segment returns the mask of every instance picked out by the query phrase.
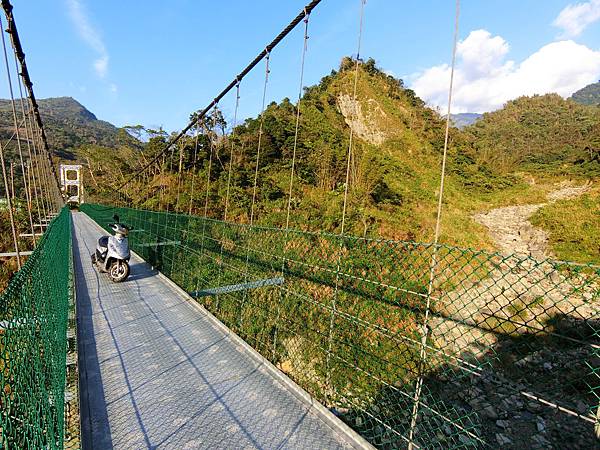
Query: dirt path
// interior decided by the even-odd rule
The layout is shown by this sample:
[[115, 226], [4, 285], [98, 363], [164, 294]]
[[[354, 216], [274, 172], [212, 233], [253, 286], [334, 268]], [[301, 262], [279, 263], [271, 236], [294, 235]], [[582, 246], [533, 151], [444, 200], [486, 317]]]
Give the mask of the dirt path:
[[542, 259], [553, 256], [547, 251], [548, 236], [544, 231], [533, 226], [528, 219], [542, 207], [559, 200], [576, 198], [589, 190], [590, 186], [586, 184], [581, 186], [564, 186], [548, 194], [548, 202], [544, 203], [505, 207], [493, 209], [486, 213], [477, 214], [473, 216], [474, 220], [487, 227], [493, 239], [502, 253], [513, 253], [526, 254], [538, 259]]

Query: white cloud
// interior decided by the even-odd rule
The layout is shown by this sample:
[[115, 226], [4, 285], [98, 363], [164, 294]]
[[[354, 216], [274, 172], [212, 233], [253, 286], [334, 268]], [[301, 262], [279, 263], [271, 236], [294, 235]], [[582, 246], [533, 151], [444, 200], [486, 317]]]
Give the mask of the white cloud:
[[80, 1], [81, 0], [66, 0], [69, 15], [79, 34], [86, 44], [96, 52], [99, 56], [93, 62], [93, 69], [100, 78], [106, 77], [108, 70], [109, 55], [100, 35], [96, 29], [92, 26], [88, 17]]
[[104, 78], [106, 76], [108, 69], [108, 63], [109, 59], [107, 55], [104, 55], [94, 61], [93, 64], [94, 69], [97, 74], [100, 78]]
[[[507, 101], [523, 95], [543, 94], [553, 92], [557, 93], [565, 97], [588, 84], [597, 81], [600, 77], [600, 53], [570, 40], [554, 42], [546, 45], [519, 63], [507, 59], [510, 48], [507, 42], [500, 36], [493, 37], [487, 30], [478, 30], [470, 33], [468, 37], [458, 44], [452, 112], [484, 112], [500, 108]], [[449, 64], [435, 66], [413, 76], [411, 86], [417, 94], [431, 105], [446, 111], [450, 72]]]
[[600, 0], [590, 0], [589, 2], [570, 4], [562, 10], [554, 21], [553, 25], [562, 29], [563, 31], [561, 37], [566, 38], [570, 38], [578, 36], [583, 32], [586, 27], [600, 19]]
[[116, 84], [112, 83], [110, 83], [109, 87], [109, 91], [114, 94], [116, 94], [118, 92], [118, 88]]

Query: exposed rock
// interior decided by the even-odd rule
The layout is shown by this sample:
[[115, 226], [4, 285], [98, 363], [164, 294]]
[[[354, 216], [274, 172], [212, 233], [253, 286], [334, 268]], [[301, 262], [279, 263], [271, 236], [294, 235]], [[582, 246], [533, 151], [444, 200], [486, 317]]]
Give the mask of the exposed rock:
[[488, 404], [483, 407], [482, 412], [487, 418], [494, 420], [498, 419], [498, 415], [494, 407], [493, 406]]
[[537, 418], [536, 427], [539, 433], [540, 432], [545, 432], [546, 428], [546, 425], [544, 419], [540, 417]]
[[544, 437], [541, 435], [537, 434], [532, 437], [532, 441], [536, 444], [537, 444], [536, 448], [543, 448], [545, 449], [552, 448], [549, 441]]
[[467, 446], [471, 446], [475, 445], [475, 441], [471, 438], [465, 435], [460, 435], [459, 437], [459, 441], [463, 444]]
[[579, 412], [581, 414], [585, 414], [587, 413], [589, 409], [588, 407], [583, 401], [579, 400], [577, 403], [576, 408], [578, 413]]
[[533, 413], [538, 413], [544, 410], [543, 406], [540, 403], [536, 402], [527, 402], [526, 406], [527, 410]]
[[509, 422], [506, 420], [496, 420], [496, 425], [501, 428], [508, 428], [509, 426]]
[[[497, 342], [496, 330], [502, 334], [531, 333], [533, 329], [544, 329], [555, 308], [561, 311], [567, 311], [578, 320], [592, 317], [597, 314], [597, 307], [584, 299], [584, 294], [597, 294], [599, 287], [586, 282], [585, 278], [565, 277], [547, 258], [552, 257], [547, 248], [547, 236], [544, 231], [535, 228], [529, 221], [530, 216], [547, 203], [513, 206], [494, 209], [486, 213], [473, 216], [476, 221], [486, 226], [501, 252], [508, 256], [489, 261], [490, 273], [485, 279], [463, 284], [453, 291], [446, 293], [443, 307], [446, 314], [452, 317], [452, 321], [437, 316], [431, 317], [432, 336], [439, 347], [469, 357], [482, 358]], [[588, 185], [576, 187], [563, 186], [547, 197], [551, 202], [581, 194], [590, 189]], [[514, 362], [520, 367], [527, 366], [530, 361], [536, 362], [539, 357], [532, 355]], [[562, 320], [568, 326], [568, 316]]]
[[[554, 344], [545, 347], [544, 342], [528, 344], [518, 338], [526, 335], [533, 339], [533, 335], [546, 330], [551, 317], [560, 317], [560, 322], [555, 322], [556, 329], [568, 331], [582, 320], [596, 320], [599, 285], [591, 282], [584, 274], [561, 272], [549, 258], [546, 236], [537, 232], [529, 222], [529, 216], [546, 203], [536, 205], [502, 208], [500, 212], [485, 215], [492, 235], [503, 252], [509, 254], [486, 260], [487, 277], [473, 277], [472, 283], [463, 282], [461, 286], [449, 292], [442, 292], [438, 306], [445, 316], [433, 315], [430, 319], [432, 337], [439, 348], [460, 359], [461, 364], [477, 364], [479, 372], [460, 377], [450, 377], [439, 394], [461, 417], [465, 417], [479, 429], [478, 433], [489, 447], [506, 447], [518, 449], [541, 448], [592, 448], [597, 445], [592, 424], [578, 416], [550, 406], [555, 403], [568, 409], [591, 413], [584, 393], [568, 391], [579, 376], [589, 373], [589, 367], [600, 367], [600, 358], [594, 359], [594, 351], [588, 345], [560, 347]], [[547, 197], [551, 201], [578, 195], [588, 187], [563, 187]], [[456, 436], [456, 430], [442, 428], [445, 435]]]
[[496, 440], [500, 446], [508, 445], [512, 444], [512, 440], [506, 436], [507, 435], [500, 433], [495, 434]]
[[354, 99], [349, 95], [340, 95], [337, 101], [337, 105], [346, 122], [356, 135], [368, 142], [375, 145], [380, 145], [386, 140], [386, 133], [381, 128], [377, 125], [386, 119], [386, 114], [377, 103], [374, 99], [369, 99], [366, 106], [366, 111], [363, 111], [363, 107], [359, 101]]

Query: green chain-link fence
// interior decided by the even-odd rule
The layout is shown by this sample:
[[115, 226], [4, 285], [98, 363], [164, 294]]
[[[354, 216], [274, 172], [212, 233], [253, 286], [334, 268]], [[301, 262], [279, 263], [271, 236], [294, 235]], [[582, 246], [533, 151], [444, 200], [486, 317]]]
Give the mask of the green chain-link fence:
[[0, 447], [7, 449], [61, 449], [65, 443], [65, 432], [70, 433], [65, 428], [65, 386], [67, 375], [67, 329], [69, 317], [69, 308], [73, 295], [70, 211], [64, 207], [59, 215], [54, 219], [21, 270], [15, 274], [9, 285], [0, 297]]
[[[105, 227], [115, 212], [134, 229], [130, 235], [131, 248], [189, 292], [211, 312], [379, 449], [406, 448], [411, 441], [415, 448], [494, 448], [505, 445], [511, 448], [591, 448], [598, 445], [595, 435], [600, 397], [600, 267], [420, 243], [370, 239], [234, 224], [187, 215], [84, 204], [81, 209]], [[427, 295], [433, 260], [434, 264], [431, 295]]]

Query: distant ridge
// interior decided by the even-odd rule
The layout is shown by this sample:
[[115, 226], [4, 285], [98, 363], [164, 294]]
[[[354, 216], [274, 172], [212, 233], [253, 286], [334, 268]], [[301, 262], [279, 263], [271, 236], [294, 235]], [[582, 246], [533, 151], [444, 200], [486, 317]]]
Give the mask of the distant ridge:
[[480, 119], [484, 115], [477, 113], [459, 113], [457, 114], [451, 114], [451, 121], [454, 126], [460, 129], [473, 124]]
[[570, 99], [578, 103], [586, 105], [600, 105], [600, 81], [589, 85], [579, 90], [572, 95]]
[[[38, 100], [40, 111], [44, 124], [50, 147], [57, 156], [66, 159], [74, 159], [73, 150], [81, 145], [94, 144], [109, 147], [116, 147], [125, 139], [134, 139], [120, 132], [118, 128], [106, 121], [98, 120], [96, 116], [75, 99], [71, 97], [57, 97]], [[13, 131], [13, 120], [10, 100], [0, 99], [0, 136], [10, 137]]]

